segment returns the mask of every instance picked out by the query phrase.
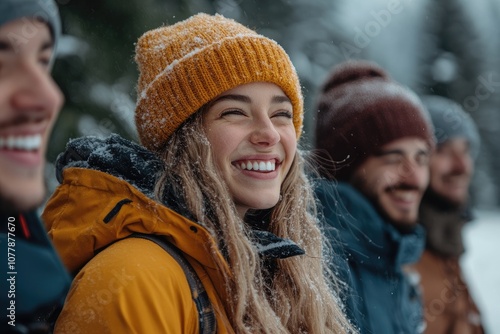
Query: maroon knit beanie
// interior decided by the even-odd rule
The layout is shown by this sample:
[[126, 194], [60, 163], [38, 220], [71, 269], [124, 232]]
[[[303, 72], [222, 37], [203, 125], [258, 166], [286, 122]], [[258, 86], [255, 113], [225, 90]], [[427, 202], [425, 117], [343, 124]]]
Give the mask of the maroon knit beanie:
[[328, 77], [321, 89], [316, 107], [317, 113], [315, 136], [315, 146], [321, 175], [330, 179], [334, 178], [340, 181], [348, 181], [355, 170], [371, 155], [375, 154], [383, 145], [404, 137], [417, 137], [427, 141], [432, 148], [434, 144], [434, 138], [428, 114], [416, 94], [394, 81], [390, 77], [383, 69], [373, 62], [355, 60], [351, 60], [336, 66]]

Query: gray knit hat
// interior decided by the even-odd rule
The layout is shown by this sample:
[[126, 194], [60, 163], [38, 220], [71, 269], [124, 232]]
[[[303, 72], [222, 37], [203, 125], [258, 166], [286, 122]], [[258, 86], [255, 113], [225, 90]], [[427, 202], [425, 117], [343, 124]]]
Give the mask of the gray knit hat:
[[435, 135], [438, 145], [443, 143], [450, 139], [459, 137], [468, 139], [471, 155], [473, 159], [477, 158], [480, 147], [480, 137], [476, 126], [470, 115], [465, 112], [459, 104], [447, 98], [435, 95], [427, 95], [421, 97], [421, 101], [427, 109], [431, 117], [434, 127]]
[[[1, 26], [11, 21], [25, 17], [31, 17], [40, 19], [48, 23], [54, 40], [54, 55], [57, 45], [57, 43], [61, 34], [61, 23], [58, 8], [54, 0], [0, 0], [0, 26]], [[51, 58], [51, 66], [53, 62], [54, 57]]]

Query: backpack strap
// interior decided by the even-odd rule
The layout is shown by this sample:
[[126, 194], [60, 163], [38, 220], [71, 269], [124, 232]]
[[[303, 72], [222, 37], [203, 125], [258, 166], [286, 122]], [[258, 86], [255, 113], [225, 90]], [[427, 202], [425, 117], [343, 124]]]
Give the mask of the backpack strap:
[[161, 247], [177, 261], [183, 270], [187, 279], [198, 313], [200, 334], [209, 334], [216, 333], [216, 321], [214, 312], [207, 293], [202, 283], [194, 269], [191, 265], [185, 258], [180, 250], [171, 243], [166, 240], [165, 238], [158, 235], [143, 234], [139, 233], [135, 233], [129, 236], [130, 237], [141, 238], [149, 240], [155, 243]]

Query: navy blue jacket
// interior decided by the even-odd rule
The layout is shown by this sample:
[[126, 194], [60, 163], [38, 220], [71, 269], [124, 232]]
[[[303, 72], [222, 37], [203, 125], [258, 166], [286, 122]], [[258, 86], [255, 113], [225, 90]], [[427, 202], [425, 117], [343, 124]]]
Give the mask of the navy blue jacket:
[[0, 333], [51, 333], [53, 324], [63, 304], [71, 282], [71, 278], [53, 247], [40, 220], [35, 212], [19, 213], [10, 215], [0, 214], [0, 242], [2, 273], [0, 282], [2, 319], [0, 323]]
[[418, 224], [412, 232], [403, 234], [383, 219], [370, 202], [359, 192], [347, 183], [319, 180], [316, 193], [323, 207], [323, 213], [328, 224], [326, 231], [334, 250], [339, 258], [335, 270], [350, 290], [345, 292], [344, 300], [346, 304], [348, 317], [359, 327], [361, 333], [389, 334], [394, 333], [422, 333], [424, 326], [421, 296], [417, 286], [403, 270], [404, 265], [416, 262], [422, 254], [425, 243], [425, 233]]

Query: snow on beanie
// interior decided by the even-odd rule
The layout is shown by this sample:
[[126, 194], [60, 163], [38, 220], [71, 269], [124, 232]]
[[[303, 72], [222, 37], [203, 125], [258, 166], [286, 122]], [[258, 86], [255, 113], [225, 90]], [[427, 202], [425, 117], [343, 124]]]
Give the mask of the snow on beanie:
[[438, 146], [448, 140], [454, 138], [465, 138], [468, 140], [470, 147], [470, 152], [473, 159], [477, 158], [480, 146], [480, 137], [476, 126], [470, 115], [465, 112], [459, 104], [447, 98], [435, 95], [426, 95], [421, 97], [422, 102], [427, 109], [429, 113], [434, 126], [434, 131]]
[[384, 145], [404, 137], [418, 137], [426, 141], [431, 146], [435, 145], [429, 116], [415, 93], [392, 80], [382, 68], [373, 62], [358, 60], [351, 60], [338, 65], [334, 68], [321, 88], [316, 107], [317, 113], [315, 137], [315, 147], [321, 174], [327, 178], [335, 178], [342, 181], [348, 181], [356, 169], [371, 155], [375, 154]]
[[[20, 19], [24, 17], [31, 17], [36, 18], [48, 23], [54, 40], [54, 49], [55, 51], [61, 32], [61, 25], [58, 8], [54, 1], [55, 0], [0, 0], [0, 26], [14, 20]], [[30, 30], [26, 29], [26, 33], [29, 34]], [[52, 57], [51, 62], [53, 62], [54, 57]]]
[[239, 85], [254, 82], [269, 82], [278, 85], [293, 103], [293, 120], [298, 138], [301, 134], [303, 118], [303, 100], [299, 80], [295, 69], [285, 51], [275, 41], [258, 34], [233, 20], [219, 15], [211, 15], [200, 13], [178, 23], [149, 31], [140, 37], [136, 46], [136, 61], [140, 72], [137, 89], [137, 100], [135, 119], [141, 143], [149, 149], [155, 151], [160, 150], [174, 131], [193, 114], [204, 105], [222, 93]]

